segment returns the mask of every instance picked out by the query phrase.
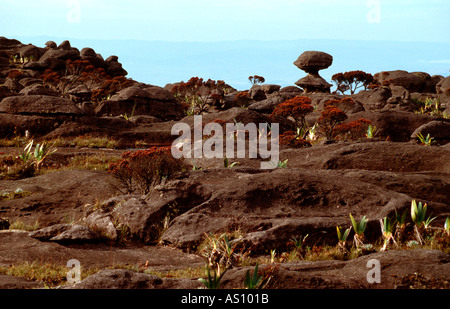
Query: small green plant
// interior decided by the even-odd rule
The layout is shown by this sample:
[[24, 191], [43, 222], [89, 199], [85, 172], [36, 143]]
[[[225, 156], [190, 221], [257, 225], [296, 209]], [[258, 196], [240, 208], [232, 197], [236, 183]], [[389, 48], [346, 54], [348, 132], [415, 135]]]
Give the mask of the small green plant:
[[125, 119], [127, 121], [129, 121], [132, 116], [133, 118], [137, 104], [137, 102], [135, 101], [130, 115], [128, 116], [126, 113], [123, 115], [120, 116]]
[[366, 133], [366, 137], [371, 139], [375, 137], [377, 135], [378, 131], [376, 127], [370, 124], [367, 129]]
[[287, 165], [288, 159], [287, 159], [283, 161], [279, 161], [277, 165], [277, 168], [287, 168]]
[[202, 170], [202, 168], [197, 166], [193, 160], [192, 163], [192, 171], [197, 171]]
[[270, 252], [270, 262], [271, 264], [275, 263], [276, 253], [277, 255], [276, 250], [277, 249], [272, 249]]
[[394, 238], [395, 228], [395, 220], [393, 220], [387, 217], [380, 219], [380, 223], [383, 237], [384, 241], [383, 248], [382, 246], [381, 251], [385, 251], [387, 247], [391, 241], [397, 246], [398, 246]]
[[417, 137], [422, 145], [426, 146], [430, 146], [435, 142], [433, 137], [430, 137], [430, 133], [429, 135], [428, 133], [426, 137], [423, 136], [421, 132], [420, 131], [417, 135]]
[[338, 241], [338, 249], [343, 252], [341, 253], [348, 254], [349, 252], [347, 246], [347, 239], [351, 230], [351, 227], [347, 228], [344, 232], [339, 226], [336, 226]]
[[357, 248], [364, 246], [364, 241], [363, 243], [364, 237], [364, 233], [367, 226], [368, 220], [364, 215], [360, 222], [356, 222], [351, 213], [350, 212], [350, 217], [355, 234], [354, 235], [354, 243]]
[[308, 239], [309, 234], [307, 234], [307, 235], [303, 237], [302, 235], [297, 239], [296, 237], [292, 238], [291, 241], [294, 245], [296, 250], [303, 250], [303, 245], [305, 244], [307, 237]]
[[25, 147], [21, 154], [18, 156], [24, 165], [25, 164], [32, 158], [33, 153], [31, 149], [32, 149], [34, 141], [30, 141]]
[[230, 163], [227, 157], [225, 155], [224, 160], [224, 167], [227, 168], [231, 168], [239, 164], [239, 162], [235, 161], [237, 162]]
[[347, 240], [349, 234], [351, 230], [351, 227], [346, 229], [344, 232], [341, 228], [342, 227], [336, 226], [337, 231], [337, 235], [339, 243], [345, 243]]
[[450, 236], [450, 217], [449, 215], [446, 219], [445, 223], [444, 224], [444, 229], [448, 236]]
[[44, 142], [44, 143], [36, 145], [34, 153], [35, 162], [34, 163], [36, 167], [36, 169], [39, 173], [39, 170], [46, 157], [50, 156], [52, 154], [57, 151], [57, 150], [53, 148]]
[[405, 209], [403, 213], [404, 214], [401, 214], [397, 213], [397, 210], [395, 210], [395, 218], [396, 224], [395, 233], [395, 237], [399, 242], [402, 241], [403, 241], [405, 229], [406, 229], [406, 219], [408, 211], [408, 209]]
[[32, 192], [27, 191], [23, 191], [20, 187], [13, 192], [11, 193], [6, 192], [1, 194], [0, 197], [0, 201], [3, 200], [12, 200], [26, 197], [32, 195]]
[[245, 279], [244, 281], [244, 285], [246, 289], [261, 289], [265, 283], [265, 280], [263, 280], [263, 276], [258, 274], [258, 263], [257, 263], [254, 270], [253, 275], [250, 275], [249, 269], [246, 273]]
[[411, 218], [414, 224], [414, 229], [416, 237], [420, 245], [424, 244], [423, 243], [423, 239], [421, 235], [421, 232], [424, 227], [426, 229], [429, 225], [435, 218], [431, 218], [431, 216], [426, 219], [425, 216], [426, 218], [427, 207], [428, 207], [427, 203], [422, 204], [422, 202], [416, 202], [416, 200], [412, 200], [411, 205]]
[[226, 269], [222, 272], [221, 273], [219, 268], [218, 270], [214, 269], [212, 271], [213, 275], [211, 275], [211, 270], [208, 264], [206, 267], [206, 272], [207, 278], [199, 278], [198, 280], [204, 284], [207, 289], [219, 289], [222, 277], [226, 273], [227, 269]]
[[439, 98], [426, 98], [425, 100], [417, 99], [414, 100], [416, 104], [416, 108], [414, 112], [417, 114], [427, 114], [432, 116], [444, 118], [448, 118], [447, 112], [443, 111], [446, 108], [442, 106]]

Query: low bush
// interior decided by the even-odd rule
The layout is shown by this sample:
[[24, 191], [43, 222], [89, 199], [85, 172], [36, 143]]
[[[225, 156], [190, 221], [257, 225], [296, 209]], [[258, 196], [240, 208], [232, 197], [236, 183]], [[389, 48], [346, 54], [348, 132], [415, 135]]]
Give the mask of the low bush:
[[119, 182], [122, 187], [130, 194], [138, 190], [142, 194], [147, 194], [153, 186], [159, 184], [164, 180], [170, 179], [177, 173], [186, 169], [183, 159], [177, 159], [172, 156], [170, 147], [153, 147], [145, 150], [140, 150], [133, 152], [125, 152], [120, 161], [110, 165], [108, 170]]

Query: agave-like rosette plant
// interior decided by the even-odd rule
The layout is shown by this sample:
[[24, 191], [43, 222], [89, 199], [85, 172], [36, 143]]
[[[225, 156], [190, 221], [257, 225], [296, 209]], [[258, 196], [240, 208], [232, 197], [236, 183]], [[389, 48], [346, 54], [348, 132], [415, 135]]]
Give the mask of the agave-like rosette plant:
[[363, 241], [364, 237], [364, 233], [367, 226], [368, 221], [368, 217], [367, 219], [364, 215], [360, 222], [356, 222], [351, 213], [350, 212], [350, 217], [354, 231], [355, 231], [354, 238], [354, 242], [357, 248], [358, 248], [364, 245]]
[[444, 230], [446, 231], [447, 235], [449, 235], [450, 237], [450, 217], [449, 215], [446, 219], [446, 220], [444, 224]]
[[394, 235], [396, 223], [395, 219], [393, 220], [387, 217], [382, 218], [384, 219], [380, 219], [380, 222], [382, 233], [384, 240], [384, 244], [381, 250], [381, 251], [385, 251], [387, 247], [391, 241], [397, 246], [398, 246], [395, 240], [393, 235]]
[[418, 240], [421, 245], [423, 244], [423, 241], [420, 230], [423, 226], [426, 229], [429, 225], [435, 218], [431, 218], [431, 216], [426, 219], [426, 217], [427, 207], [428, 207], [427, 203], [422, 204], [422, 202], [416, 202], [416, 200], [412, 200], [411, 205], [411, 218], [414, 223], [414, 227], [417, 240]]

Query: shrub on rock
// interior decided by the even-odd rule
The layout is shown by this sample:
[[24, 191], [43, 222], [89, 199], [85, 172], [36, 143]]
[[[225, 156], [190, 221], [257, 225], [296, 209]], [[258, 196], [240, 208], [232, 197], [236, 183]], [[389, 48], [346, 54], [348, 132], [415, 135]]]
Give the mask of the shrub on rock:
[[[306, 128], [307, 123], [305, 119], [306, 115], [313, 112], [315, 110], [311, 104], [311, 99], [307, 97], [297, 96], [282, 103], [277, 106], [272, 113], [271, 117], [272, 116], [280, 115], [286, 118], [291, 117], [294, 119], [296, 127], [300, 131]], [[305, 136], [301, 136], [302, 139]]]
[[177, 159], [172, 156], [170, 147], [153, 147], [146, 150], [140, 150], [133, 152], [125, 152], [122, 156], [122, 160], [116, 163], [112, 163], [109, 168], [109, 172], [118, 180], [120, 184], [128, 193], [132, 193], [137, 190], [143, 194], [147, 194], [153, 186], [159, 184], [163, 181], [171, 178], [177, 173], [184, 169], [184, 163], [181, 159]]
[[334, 134], [335, 127], [340, 123], [344, 121], [348, 118], [346, 114], [340, 109], [331, 105], [325, 107], [320, 116], [318, 120], [319, 125], [320, 125], [322, 130], [326, 137], [330, 140], [333, 138]]

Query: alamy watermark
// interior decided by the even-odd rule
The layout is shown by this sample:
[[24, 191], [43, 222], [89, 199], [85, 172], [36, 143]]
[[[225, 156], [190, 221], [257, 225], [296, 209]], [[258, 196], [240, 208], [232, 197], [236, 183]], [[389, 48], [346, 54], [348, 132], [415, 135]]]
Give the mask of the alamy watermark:
[[68, 283], [71, 284], [80, 283], [81, 281], [81, 265], [79, 260], [76, 259], [72, 259], [68, 261], [66, 266], [67, 268], [71, 268], [67, 273], [66, 278]]
[[249, 123], [245, 125], [241, 123], [225, 123], [225, 132], [222, 124], [214, 122], [203, 125], [201, 114], [194, 116], [194, 128], [192, 133], [191, 127], [186, 123], [176, 123], [172, 128], [171, 135], [181, 135], [172, 143], [172, 153], [173, 157], [178, 159], [183, 157], [188, 159], [197, 158], [259, 158], [263, 160], [260, 165], [262, 169], [272, 169], [276, 167], [279, 161], [279, 124], [260, 123], [258, 126], [254, 123]]
[[380, 0], [367, 0], [367, 1], [366, 5], [369, 10], [367, 14], [366, 15], [367, 22], [372, 24], [377, 23], [381, 23], [381, 5]]
[[370, 269], [367, 274], [366, 276], [367, 282], [371, 284], [376, 283], [381, 283], [381, 265], [379, 260], [375, 259], [370, 259], [369, 261], [368, 259], [366, 266]]
[[78, 0], [70, 0], [68, 1], [67, 2], [67, 8], [69, 9], [66, 16], [66, 19], [68, 23], [72, 24], [81, 22], [81, 2]]

